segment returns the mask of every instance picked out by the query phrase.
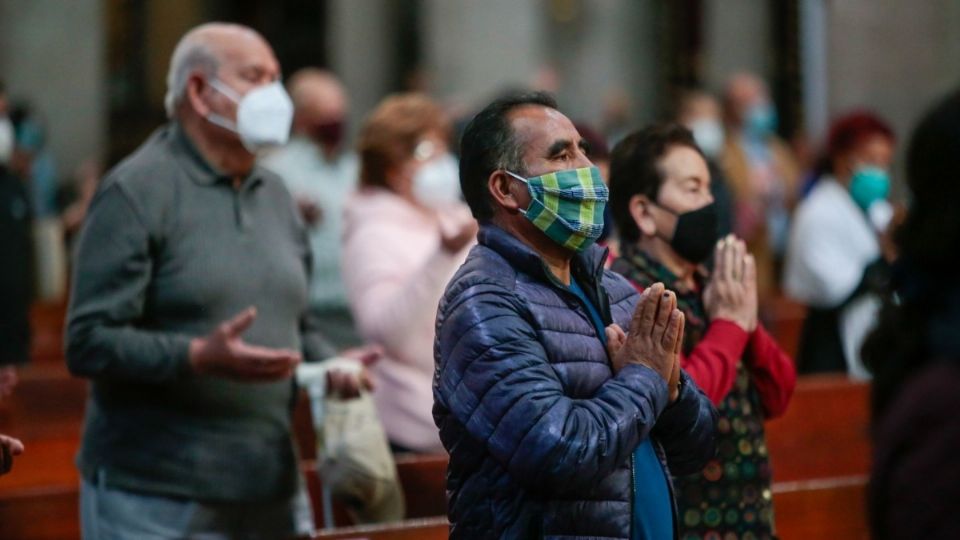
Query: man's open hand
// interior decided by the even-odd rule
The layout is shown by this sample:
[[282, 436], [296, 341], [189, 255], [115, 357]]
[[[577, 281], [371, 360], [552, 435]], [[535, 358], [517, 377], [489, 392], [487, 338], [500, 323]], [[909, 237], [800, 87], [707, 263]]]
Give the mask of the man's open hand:
[[297, 364], [301, 361], [300, 353], [292, 350], [267, 348], [248, 344], [242, 338], [242, 334], [252, 325], [256, 315], [256, 309], [252, 307], [223, 323], [209, 336], [194, 339], [190, 345], [190, 363], [195, 373], [203, 375], [207, 374], [245, 381], [274, 381], [291, 377]]

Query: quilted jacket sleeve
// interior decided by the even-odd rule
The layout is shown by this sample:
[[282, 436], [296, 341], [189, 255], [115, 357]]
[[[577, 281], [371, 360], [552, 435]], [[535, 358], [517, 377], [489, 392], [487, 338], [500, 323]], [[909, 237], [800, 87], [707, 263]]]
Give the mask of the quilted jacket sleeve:
[[702, 469], [715, 454], [715, 426], [718, 413], [706, 395], [685, 372], [680, 372], [683, 382], [681, 392], [677, 400], [668, 406], [661, 415], [653, 431], [653, 435], [665, 450], [669, 471], [674, 475], [683, 475], [695, 473]]
[[601, 385], [590, 399], [573, 399], [567, 396], [541, 345], [523, 304], [512, 292], [497, 284], [474, 284], [447, 300], [439, 321], [438, 349], [439, 371], [436, 383], [436, 399], [475, 440], [485, 445], [490, 455], [502, 464], [515, 481], [531, 491], [554, 493], [591, 487], [625, 461], [643, 438], [647, 436], [668, 402], [666, 383], [654, 370], [638, 365], [628, 366]]

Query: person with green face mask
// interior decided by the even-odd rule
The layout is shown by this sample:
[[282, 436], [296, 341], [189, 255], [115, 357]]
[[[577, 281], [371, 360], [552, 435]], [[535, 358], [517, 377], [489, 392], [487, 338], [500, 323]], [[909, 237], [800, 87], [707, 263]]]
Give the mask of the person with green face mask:
[[608, 197], [608, 191], [600, 176], [599, 169], [594, 166], [584, 168], [563, 170], [527, 179], [505, 169], [508, 174], [527, 185], [531, 198], [528, 208], [521, 213], [552, 240], [558, 244], [573, 251], [582, 252], [589, 248], [599, 237], [602, 232], [604, 212]]
[[825, 166], [807, 197], [798, 207], [789, 239], [784, 276], [785, 291], [792, 298], [807, 306], [808, 310], [801, 335], [798, 365], [801, 372], [845, 372], [862, 379], [869, 376], [861, 361], [859, 351], [866, 332], [875, 324], [879, 298], [874, 292], [880, 290], [886, 281], [888, 267], [883, 247], [893, 208], [888, 199], [890, 188], [890, 168], [894, 151], [895, 137], [887, 123], [871, 113], [859, 111], [848, 114], [836, 120], [829, 133]]
[[522, 538], [604, 538], [656, 540], [677, 537], [670, 474], [698, 471], [714, 451], [715, 409], [677, 362], [685, 322], [674, 293], [657, 283], [641, 296], [621, 277], [603, 268], [608, 252], [595, 244], [602, 231], [608, 192], [599, 171], [587, 157], [584, 139], [548, 95], [538, 93], [504, 97], [486, 107], [467, 126], [461, 142], [460, 181], [463, 193], [480, 225], [477, 244], [448, 286], [437, 315], [433, 415], [450, 458], [448, 481], [451, 539]]
[[[763, 423], [785, 413], [795, 387], [796, 375], [792, 360], [758, 322], [756, 262], [743, 241], [729, 235], [719, 239], [716, 203], [711, 191], [712, 175], [691, 131], [677, 124], [657, 124], [627, 135], [612, 151], [610, 181], [612, 213], [621, 236], [621, 254], [610, 268], [626, 277], [638, 290], [647, 290], [658, 281], [676, 291], [678, 305], [685, 315], [686, 329], [680, 356], [681, 366], [719, 409], [717, 435], [718, 455], [701, 472], [673, 479], [678, 507], [680, 538], [738, 537], [771, 538], [775, 532], [772, 499], [761, 495], [770, 492], [772, 481]], [[704, 265], [713, 254], [713, 270], [708, 273]]]

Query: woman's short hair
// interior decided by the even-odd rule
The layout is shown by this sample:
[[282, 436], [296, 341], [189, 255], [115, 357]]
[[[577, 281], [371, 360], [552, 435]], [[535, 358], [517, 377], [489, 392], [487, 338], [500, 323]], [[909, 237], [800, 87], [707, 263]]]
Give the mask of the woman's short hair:
[[370, 187], [388, 187], [387, 172], [390, 167], [397, 165], [413, 156], [415, 149], [424, 136], [431, 132], [437, 132], [446, 140], [451, 132], [448, 118], [439, 105], [423, 94], [410, 93], [392, 95], [384, 99], [366, 119], [358, 136], [357, 149], [360, 160], [360, 185]]
[[630, 212], [630, 200], [636, 195], [644, 195], [653, 202], [658, 201], [660, 189], [666, 179], [659, 163], [673, 147], [682, 146], [690, 148], [702, 155], [691, 132], [680, 124], [671, 122], [654, 124], [628, 135], [615, 146], [612, 152], [609, 177], [610, 187], [610, 207], [614, 222], [621, 235], [621, 240], [626, 243], [633, 243], [640, 239], [641, 234]]
[[886, 138], [891, 142], [895, 142], [895, 136], [891, 127], [881, 118], [872, 112], [860, 110], [846, 114], [836, 119], [830, 128], [827, 140], [827, 152], [832, 160], [851, 151], [864, 141], [878, 135]]

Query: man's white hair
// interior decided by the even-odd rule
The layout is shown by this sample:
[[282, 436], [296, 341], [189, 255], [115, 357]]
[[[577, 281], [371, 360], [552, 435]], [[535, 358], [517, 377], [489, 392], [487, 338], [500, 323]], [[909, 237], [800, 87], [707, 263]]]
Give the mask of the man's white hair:
[[203, 28], [202, 26], [187, 33], [177, 45], [172, 56], [167, 77], [167, 87], [164, 102], [167, 117], [172, 119], [186, 92], [187, 83], [191, 74], [196, 70], [200, 70], [209, 77], [214, 77], [219, 67], [219, 59], [203, 38], [202, 32], [197, 32]]

